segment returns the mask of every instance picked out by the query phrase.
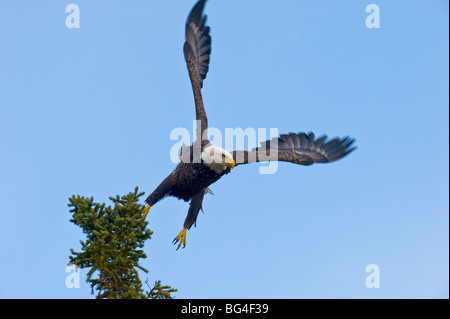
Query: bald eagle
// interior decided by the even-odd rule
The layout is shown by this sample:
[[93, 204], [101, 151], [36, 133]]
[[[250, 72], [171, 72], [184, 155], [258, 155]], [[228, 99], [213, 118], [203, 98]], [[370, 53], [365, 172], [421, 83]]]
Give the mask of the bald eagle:
[[210, 143], [207, 137], [208, 122], [203, 103], [201, 90], [208, 71], [211, 51], [211, 43], [210, 28], [206, 24], [207, 16], [202, 13], [207, 0], [199, 0], [191, 11], [187, 19], [185, 32], [184, 55], [193, 91], [197, 124], [196, 133], [196, 139], [190, 147], [183, 146], [180, 152], [180, 162], [172, 173], [164, 179], [161, 183], [148, 197], [145, 201], [147, 205], [143, 210], [143, 219], [147, 216], [150, 208], [166, 196], [171, 196], [190, 202], [188, 213], [182, 230], [175, 238], [173, 243], [178, 245], [177, 249], [186, 245], [186, 233], [196, 221], [199, 212], [202, 208], [203, 199], [206, 193], [211, 192], [208, 187], [230, 172], [236, 166], [249, 163], [263, 161], [283, 161], [303, 165], [311, 165], [315, 163], [326, 163], [335, 161], [347, 155], [356, 148], [351, 146], [355, 140], [348, 137], [342, 138], [335, 138], [328, 141], [326, 135], [316, 138], [314, 133], [288, 133], [267, 141], [251, 151], [235, 151], [231, 153]]

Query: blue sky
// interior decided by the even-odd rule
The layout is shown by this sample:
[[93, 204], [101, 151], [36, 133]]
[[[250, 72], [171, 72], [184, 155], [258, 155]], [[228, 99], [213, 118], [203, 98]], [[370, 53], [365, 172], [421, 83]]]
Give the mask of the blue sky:
[[[217, 128], [278, 128], [279, 132], [312, 131], [319, 135], [356, 137], [358, 150], [336, 163], [305, 167], [282, 163], [274, 175], [259, 175], [259, 164], [241, 166], [212, 186], [215, 196], [207, 195], [196, 227], [188, 232], [186, 249], [175, 251], [171, 241], [181, 229], [189, 205], [170, 197], [152, 207], [148, 219], [154, 237], [144, 247], [149, 257], [141, 263], [151, 271], [141, 279], [159, 280], [178, 289], [177, 298], [449, 298], [449, 91], [448, 1], [300, 1], [294, 0], [224, 1], [210, 0], [206, 6], [213, 42], [210, 70], [202, 91], [210, 126]], [[137, 186], [148, 195], [176, 166], [170, 160], [170, 133], [176, 126], [191, 129], [194, 116], [193, 98], [182, 51], [185, 20], [195, 1], [181, 0], [149, 1], [22, 1], [0, 0], [0, 298], [92, 298], [82, 270], [80, 288], [68, 289], [65, 284], [69, 249], [79, 250], [83, 233], [69, 222], [68, 199], [72, 194], [91, 196], [102, 203], [115, 194], [126, 194]], [[80, 29], [65, 28], [66, 6], [72, 2], [80, 7]], [[372, 2], [380, 7], [380, 29], [367, 29], [365, 7]], [[380, 288], [366, 289], [366, 265], [377, 264], [380, 270]]]

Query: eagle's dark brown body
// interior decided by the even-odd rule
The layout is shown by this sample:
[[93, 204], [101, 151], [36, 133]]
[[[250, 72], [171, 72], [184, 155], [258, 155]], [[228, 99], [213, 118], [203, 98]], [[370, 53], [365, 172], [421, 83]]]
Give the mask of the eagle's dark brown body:
[[196, 163], [192, 164], [188, 163], [180, 163], [175, 171], [172, 173], [174, 182], [171, 191], [169, 192], [169, 196], [173, 196], [186, 201], [190, 200], [192, 197], [200, 192], [204, 192], [206, 188], [220, 179], [224, 175], [230, 172], [229, 168], [220, 174], [211, 169], [206, 165], [202, 163]]
[[230, 172], [230, 169], [226, 169], [223, 173], [220, 174], [211, 169], [203, 163], [185, 163], [181, 162], [177, 166], [175, 170], [164, 180], [146, 200], [149, 205], [153, 205], [158, 201], [166, 196], [172, 196], [185, 201], [189, 201], [193, 196], [205, 191], [206, 188], [220, 179], [224, 175]]

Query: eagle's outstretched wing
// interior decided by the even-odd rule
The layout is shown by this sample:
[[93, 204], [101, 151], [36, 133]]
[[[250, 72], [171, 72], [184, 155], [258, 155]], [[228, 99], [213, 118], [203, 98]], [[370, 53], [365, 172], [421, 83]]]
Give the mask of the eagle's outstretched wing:
[[206, 131], [208, 127], [206, 114], [201, 93], [201, 89], [203, 85], [203, 81], [206, 77], [209, 67], [211, 48], [211, 44], [210, 27], [205, 25], [207, 16], [202, 14], [206, 1], [207, 0], [200, 0], [193, 8], [188, 17], [186, 24], [186, 32], [185, 36], [186, 40], [184, 44], [184, 54], [194, 94], [196, 114], [197, 124], [197, 140], [201, 140], [204, 131], [206, 140]]
[[325, 135], [315, 139], [315, 135], [312, 132], [308, 134], [302, 132], [297, 134], [295, 133], [284, 134], [279, 137], [261, 143], [261, 146], [250, 151], [234, 151], [232, 155], [237, 165], [255, 162], [270, 161], [280, 161], [289, 162], [302, 165], [311, 165], [314, 163], [326, 163], [335, 161], [345, 156], [357, 148], [352, 146], [354, 139], [348, 137], [342, 138], [335, 138], [326, 142], [327, 136]]

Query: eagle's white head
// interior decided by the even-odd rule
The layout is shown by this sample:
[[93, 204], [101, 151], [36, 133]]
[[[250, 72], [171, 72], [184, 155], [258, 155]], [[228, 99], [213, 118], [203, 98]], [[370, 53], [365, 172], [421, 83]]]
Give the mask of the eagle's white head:
[[235, 162], [231, 154], [227, 151], [217, 146], [213, 145], [207, 145], [203, 150], [201, 154], [202, 161], [207, 165], [213, 170], [218, 173], [223, 173], [228, 167], [233, 168], [235, 167]]

